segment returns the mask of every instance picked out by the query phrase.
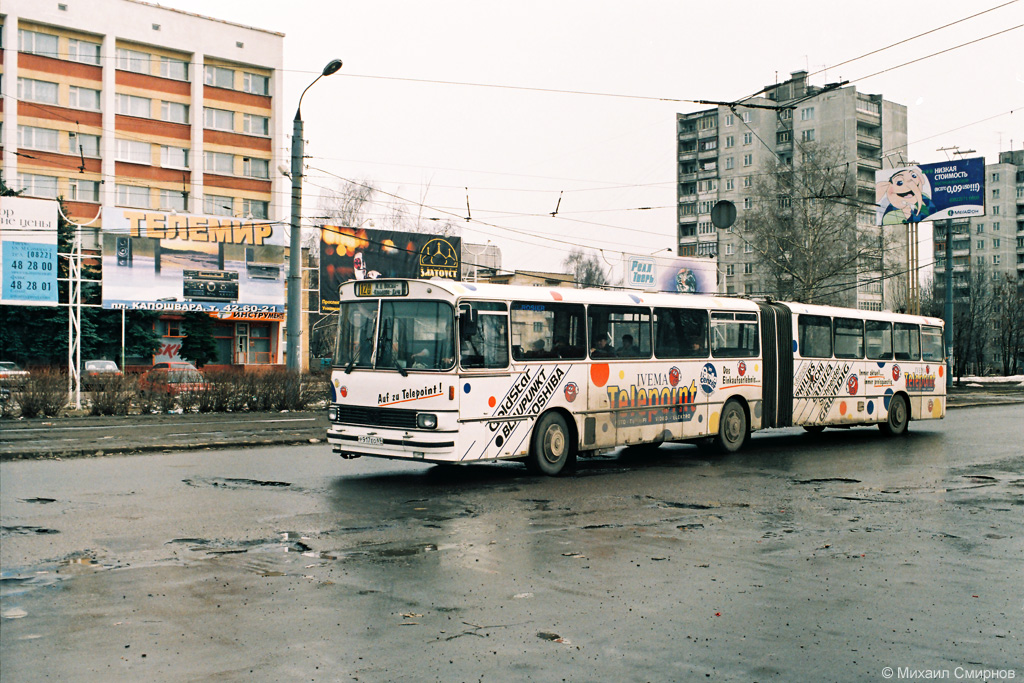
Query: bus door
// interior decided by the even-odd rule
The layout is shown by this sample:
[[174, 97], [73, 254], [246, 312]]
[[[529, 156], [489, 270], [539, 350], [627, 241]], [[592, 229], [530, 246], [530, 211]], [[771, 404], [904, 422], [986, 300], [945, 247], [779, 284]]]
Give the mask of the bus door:
[[520, 375], [510, 369], [508, 306], [503, 302], [479, 301], [465, 302], [459, 304], [458, 334], [459, 342], [459, 368], [458, 395], [461, 424], [458, 455], [460, 460], [473, 460], [513, 455], [520, 450], [524, 435], [530, 426], [519, 420], [504, 421], [490, 418], [510, 416], [517, 404], [513, 399]]
[[674, 439], [684, 439], [708, 434], [708, 393], [701, 390], [701, 376], [709, 359], [709, 337], [708, 312], [703, 309], [669, 308], [654, 308], [655, 357], [658, 361], [653, 367], [656, 374], [647, 376], [645, 383], [659, 392], [659, 403], [669, 411], [660, 418], [665, 420], [663, 429], [671, 433]]

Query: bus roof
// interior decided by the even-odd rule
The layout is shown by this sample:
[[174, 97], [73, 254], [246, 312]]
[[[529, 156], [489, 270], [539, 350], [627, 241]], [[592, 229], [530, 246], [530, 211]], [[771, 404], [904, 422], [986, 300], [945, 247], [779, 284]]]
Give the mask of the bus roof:
[[855, 312], [856, 317], [871, 320], [912, 323], [941, 326], [945, 323], [942, 319], [924, 316], [920, 316], [882, 311], [873, 311], [827, 306], [788, 302], [776, 302], [783, 304], [794, 313], [799, 314], [816, 315], [836, 317], [851, 317], [851, 312]]
[[[592, 288], [535, 287], [531, 286], [462, 282], [444, 279], [428, 280], [418, 280], [408, 279], [410, 296], [422, 296], [428, 289], [437, 288], [457, 299], [497, 300], [554, 301], [577, 303], [613, 305], [681, 306], [710, 309], [728, 309], [740, 311], [758, 311], [758, 305], [750, 300], [723, 296], [644, 292], [637, 290], [612, 290]], [[356, 281], [348, 281], [341, 286], [342, 297], [349, 293], [349, 288], [353, 287]], [[387, 278], [391, 280], [401, 280], [401, 278]]]

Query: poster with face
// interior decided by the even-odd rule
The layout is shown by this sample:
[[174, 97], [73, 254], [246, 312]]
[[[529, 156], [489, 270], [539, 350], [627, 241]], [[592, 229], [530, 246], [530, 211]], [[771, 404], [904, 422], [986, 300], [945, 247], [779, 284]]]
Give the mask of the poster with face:
[[876, 224], [881, 225], [892, 225], [984, 215], [984, 158], [975, 158], [936, 164], [912, 165], [876, 171]]

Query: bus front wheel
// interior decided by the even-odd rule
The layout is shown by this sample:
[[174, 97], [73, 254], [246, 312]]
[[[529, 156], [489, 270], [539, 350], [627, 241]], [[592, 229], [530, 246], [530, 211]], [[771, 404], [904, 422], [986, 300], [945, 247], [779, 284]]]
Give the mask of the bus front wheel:
[[718, 450], [724, 453], [732, 453], [738, 451], [745, 443], [748, 433], [748, 428], [746, 414], [742, 406], [737, 401], [731, 400], [723, 408], [720, 419], [719, 432], [715, 439], [715, 445]]
[[895, 436], [900, 435], [906, 432], [909, 420], [906, 400], [901, 394], [897, 394], [891, 397], [887, 421], [879, 424], [879, 429], [884, 433], [890, 436]]
[[531, 453], [526, 460], [526, 465], [531, 471], [551, 476], [557, 476], [575, 456], [575, 446], [572, 441], [570, 431], [563, 417], [554, 411], [543, 416], [536, 424], [534, 430]]

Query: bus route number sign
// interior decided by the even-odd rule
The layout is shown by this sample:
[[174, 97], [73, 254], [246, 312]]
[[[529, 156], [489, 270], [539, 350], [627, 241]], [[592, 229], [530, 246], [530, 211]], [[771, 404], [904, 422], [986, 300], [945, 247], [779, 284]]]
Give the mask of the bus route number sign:
[[357, 297], [391, 297], [406, 296], [408, 293], [408, 283], [401, 281], [383, 281], [371, 280], [356, 283], [355, 292]]

